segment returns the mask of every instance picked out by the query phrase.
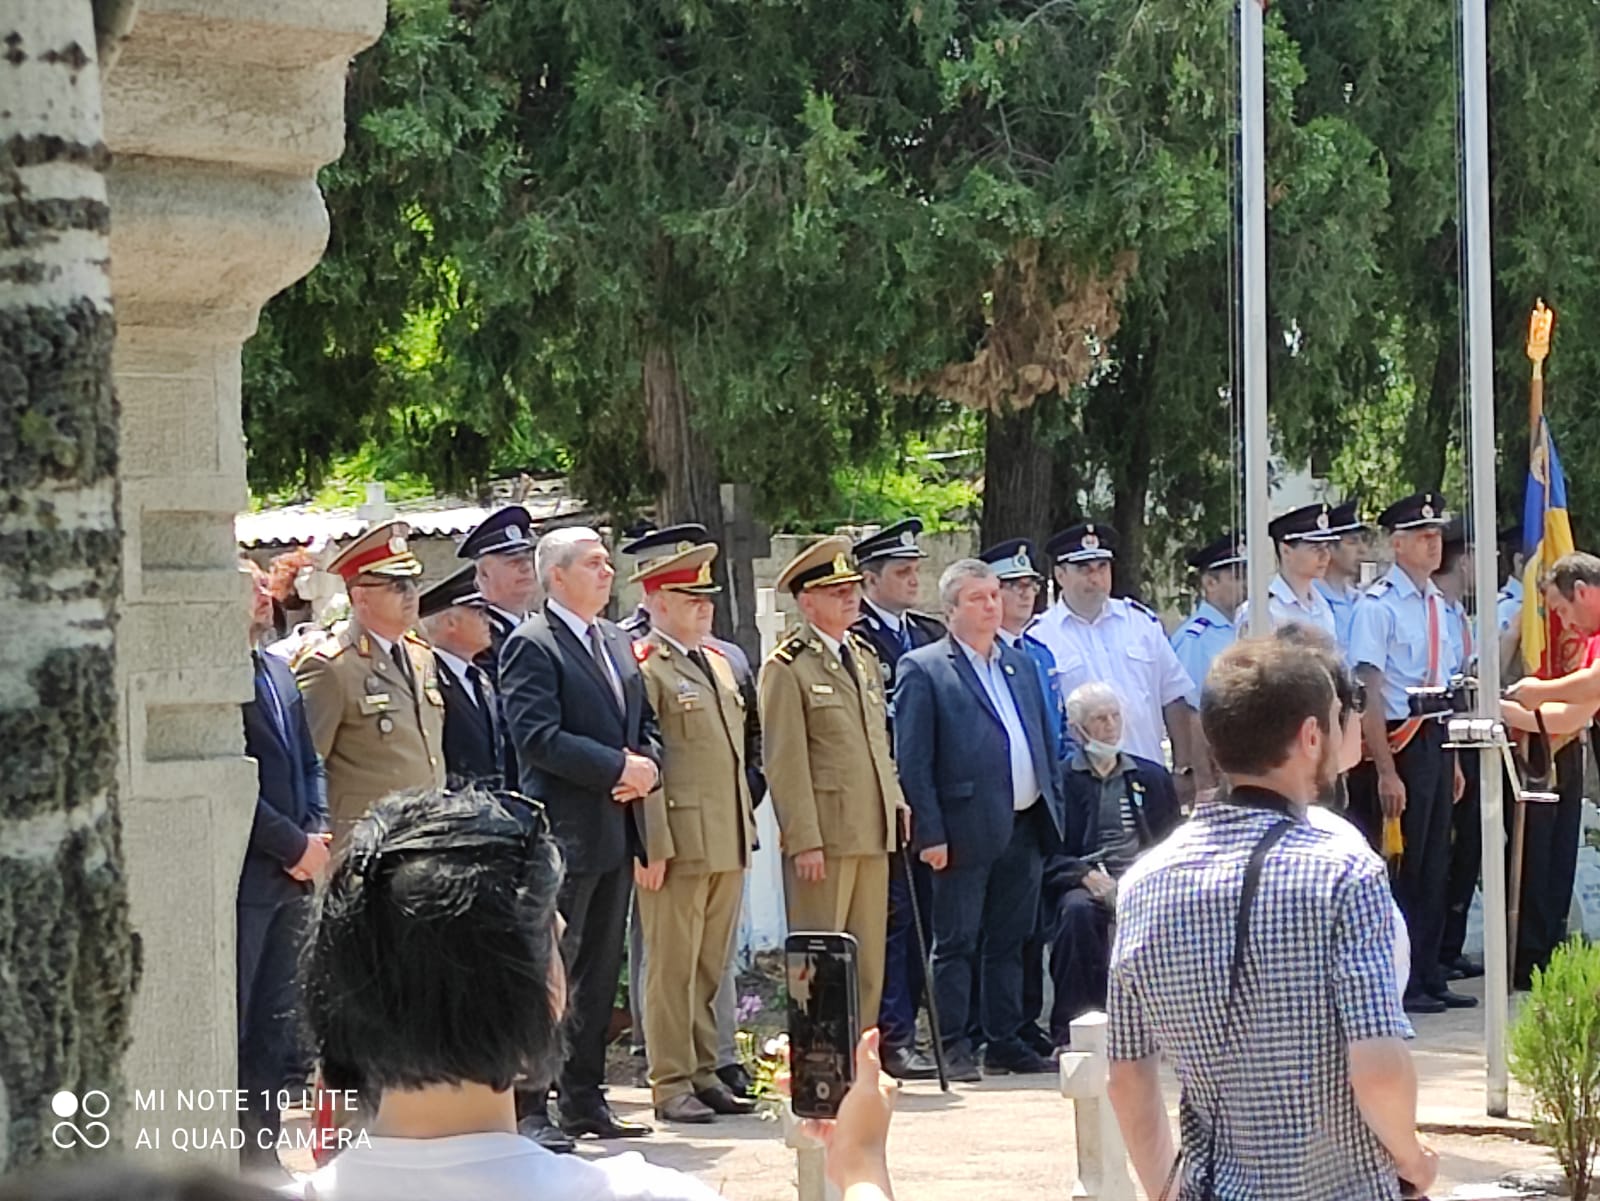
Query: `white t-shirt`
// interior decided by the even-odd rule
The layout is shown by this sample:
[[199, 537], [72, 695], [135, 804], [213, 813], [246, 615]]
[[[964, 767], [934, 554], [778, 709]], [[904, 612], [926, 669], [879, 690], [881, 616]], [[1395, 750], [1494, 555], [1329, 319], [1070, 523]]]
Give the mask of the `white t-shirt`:
[[689, 1175], [647, 1163], [637, 1152], [590, 1160], [576, 1155], [557, 1155], [515, 1133], [478, 1133], [430, 1139], [410, 1139], [369, 1136], [369, 1146], [351, 1146], [326, 1166], [285, 1191], [306, 1201], [711, 1201], [720, 1195]]

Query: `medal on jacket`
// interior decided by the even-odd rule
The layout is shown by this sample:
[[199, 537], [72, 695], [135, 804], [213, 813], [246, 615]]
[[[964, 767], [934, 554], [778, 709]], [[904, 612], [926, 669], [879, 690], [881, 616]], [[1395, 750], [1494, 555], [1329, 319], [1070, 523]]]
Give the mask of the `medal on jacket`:
[[385, 713], [379, 716], [377, 727], [381, 735], [388, 736], [394, 731], [394, 720], [389, 714]]

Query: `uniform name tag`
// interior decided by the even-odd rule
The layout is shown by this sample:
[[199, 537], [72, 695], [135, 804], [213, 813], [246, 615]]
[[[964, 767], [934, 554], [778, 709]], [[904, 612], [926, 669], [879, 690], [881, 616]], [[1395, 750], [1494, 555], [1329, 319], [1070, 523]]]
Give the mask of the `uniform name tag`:
[[360, 705], [361, 711], [365, 714], [382, 711], [388, 708], [392, 702], [389, 693], [369, 693], [361, 698]]
[[813, 683], [810, 687], [812, 693], [818, 695], [831, 695], [835, 692], [833, 688], [830, 684]]

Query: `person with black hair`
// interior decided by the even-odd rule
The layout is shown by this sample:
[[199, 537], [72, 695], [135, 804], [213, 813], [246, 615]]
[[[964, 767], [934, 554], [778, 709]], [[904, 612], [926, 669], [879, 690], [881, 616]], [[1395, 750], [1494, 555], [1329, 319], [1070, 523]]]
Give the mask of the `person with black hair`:
[[[375, 1111], [365, 1138], [301, 1182], [305, 1201], [607, 1201], [710, 1201], [716, 1191], [686, 1175], [650, 1164], [635, 1153], [592, 1159], [558, 1155], [518, 1134], [512, 1083], [524, 1075], [547, 1078], [560, 1060], [567, 987], [557, 901], [565, 869], [542, 806], [515, 794], [434, 791], [393, 796], [379, 803], [356, 827], [317, 902], [302, 964], [307, 1024], [325, 1064], [362, 1083], [363, 1101]], [[852, 1087], [830, 1139], [830, 1171], [847, 1196], [868, 1201], [890, 1195], [884, 1150], [892, 1093], [877, 1076], [875, 1036], [868, 1034], [857, 1056], [858, 1079], [880, 1087]]]

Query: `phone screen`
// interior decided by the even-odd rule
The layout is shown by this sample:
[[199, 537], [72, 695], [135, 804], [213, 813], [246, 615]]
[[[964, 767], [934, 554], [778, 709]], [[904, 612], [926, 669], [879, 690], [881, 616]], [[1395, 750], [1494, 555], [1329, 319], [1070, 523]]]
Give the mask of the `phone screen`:
[[798, 1117], [832, 1118], [854, 1078], [854, 1054], [860, 1031], [856, 939], [845, 933], [793, 933], [786, 940], [786, 956], [792, 1109]]

